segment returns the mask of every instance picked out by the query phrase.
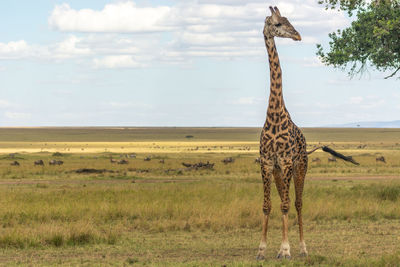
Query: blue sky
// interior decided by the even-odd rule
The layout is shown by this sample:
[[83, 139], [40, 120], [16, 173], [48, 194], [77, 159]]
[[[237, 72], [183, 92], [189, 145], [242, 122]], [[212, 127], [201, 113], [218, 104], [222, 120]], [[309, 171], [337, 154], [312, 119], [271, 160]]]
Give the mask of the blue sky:
[[400, 119], [400, 96], [399, 79], [383, 80], [384, 74], [370, 70], [361, 77], [349, 79], [346, 72], [323, 66], [315, 56], [315, 43], [327, 45], [329, 32], [349, 25], [349, 19], [343, 14], [336, 11], [326, 11], [314, 1], [286, 0], [265, 2], [260, 0], [220, 0], [130, 1], [76, 0], [52, 1], [2, 0], [0, 4], [0, 126], [260, 126], [264, 123], [269, 91], [269, 74], [262, 32], [264, 17], [269, 14], [268, 5], [276, 5], [302, 35], [304, 41], [278, 40], [277, 45], [283, 71], [283, 88], [286, 105], [295, 123], [301, 126], [319, 126], [360, 121], [387, 121]]

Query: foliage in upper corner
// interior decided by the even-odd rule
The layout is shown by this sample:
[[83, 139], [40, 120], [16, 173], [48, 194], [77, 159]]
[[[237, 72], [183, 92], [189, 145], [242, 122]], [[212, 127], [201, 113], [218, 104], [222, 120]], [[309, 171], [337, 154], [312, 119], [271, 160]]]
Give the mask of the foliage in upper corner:
[[324, 5], [326, 9], [338, 9], [340, 10], [347, 11], [351, 17], [353, 11], [357, 9], [365, 7], [367, 4], [365, 0], [319, 0], [318, 3]]
[[350, 27], [329, 34], [331, 41], [329, 42], [330, 52], [324, 52], [321, 45], [317, 43], [317, 54], [324, 64], [343, 69], [350, 65], [349, 75], [354, 75], [363, 71], [368, 64], [374, 67], [379, 71], [391, 71], [392, 73], [385, 78], [393, 77], [400, 69], [400, 1], [374, 1], [368, 4], [361, 0], [324, 0], [319, 3], [326, 3], [327, 7], [334, 8], [338, 5], [341, 9], [350, 12], [357, 8], [357, 19], [352, 22]]

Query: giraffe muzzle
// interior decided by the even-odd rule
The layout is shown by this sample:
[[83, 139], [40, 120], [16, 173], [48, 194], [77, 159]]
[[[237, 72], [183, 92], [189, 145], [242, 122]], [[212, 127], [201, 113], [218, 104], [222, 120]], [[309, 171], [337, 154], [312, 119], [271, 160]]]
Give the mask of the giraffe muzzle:
[[299, 33], [296, 34], [291, 38], [296, 41], [301, 41], [302, 39]]

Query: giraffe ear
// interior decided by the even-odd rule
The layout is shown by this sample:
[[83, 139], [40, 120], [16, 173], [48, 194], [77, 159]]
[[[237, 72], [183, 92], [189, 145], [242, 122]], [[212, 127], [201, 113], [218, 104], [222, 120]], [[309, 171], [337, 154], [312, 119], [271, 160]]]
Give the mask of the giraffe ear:
[[275, 13], [279, 16], [281, 16], [279, 9], [275, 6], [274, 9]]

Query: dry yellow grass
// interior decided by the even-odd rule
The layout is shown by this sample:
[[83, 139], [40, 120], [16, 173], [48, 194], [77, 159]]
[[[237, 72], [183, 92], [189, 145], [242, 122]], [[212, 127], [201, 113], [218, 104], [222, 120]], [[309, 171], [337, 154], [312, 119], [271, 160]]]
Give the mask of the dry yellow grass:
[[0, 142], [1, 153], [33, 153], [46, 152], [53, 153], [57, 152], [66, 153], [80, 153], [80, 154], [109, 152], [116, 153], [178, 153], [182, 152], [189, 153], [207, 153], [211, 152], [226, 153], [245, 153], [249, 152], [258, 153], [258, 142], [211, 142], [192, 142], [186, 141], [179, 142], [171, 141], [169, 142]]

